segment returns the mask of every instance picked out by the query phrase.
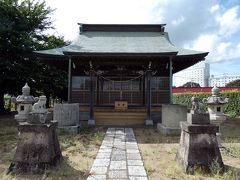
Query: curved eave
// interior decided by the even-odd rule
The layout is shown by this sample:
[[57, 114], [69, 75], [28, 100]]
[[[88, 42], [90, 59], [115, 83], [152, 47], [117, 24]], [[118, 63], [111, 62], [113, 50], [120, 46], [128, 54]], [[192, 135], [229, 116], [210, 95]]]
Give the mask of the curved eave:
[[193, 57], [191, 58], [197, 57], [195, 58], [200, 58], [204, 59], [208, 54], [210, 52], [198, 52], [200, 53], [190, 54], [184, 54], [178, 55], [175, 57], [184, 58], [190, 58]]
[[151, 53], [152, 52], [147, 53], [143, 53], [127, 52], [77, 52], [63, 51], [63, 54], [67, 56], [134, 56], [132, 57], [137, 56], [135, 57], [142, 56], [147, 56], [145, 57], [154, 56], [176, 56], [178, 52], [177, 51], [173, 52], [167, 52]]

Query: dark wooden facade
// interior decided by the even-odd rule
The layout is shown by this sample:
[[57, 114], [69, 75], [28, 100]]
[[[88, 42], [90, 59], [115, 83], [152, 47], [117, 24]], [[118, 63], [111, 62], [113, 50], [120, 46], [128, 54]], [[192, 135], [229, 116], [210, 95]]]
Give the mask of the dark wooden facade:
[[[153, 124], [152, 117], [152, 107], [160, 108], [162, 104], [172, 103], [172, 74], [190, 66], [204, 59], [207, 53], [184, 49], [175, 47], [170, 41], [168, 35], [164, 30], [165, 24], [151, 25], [98, 25], [80, 24], [80, 31], [79, 38], [74, 42], [68, 46], [61, 48], [37, 52], [36, 53], [39, 58], [60, 67], [68, 70], [69, 77], [68, 86], [68, 99], [69, 103], [79, 103], [80, 106], [89, 107], [89, 124], [95, 124], [95, 116], [107, 119], [109, 119], [103, 122], [111, 122], [111, 116], [114, 125], [114, 120], [119, 116], [126, 115], [125, 119], [131, 116], [139, 117], [139, 124], [142, 124], [142, 117], [147, 125]], [[114, 103], [117, 101], [128, 101], [128, 109], [135, 108], [136, 112], [141, 112], [142, 116], [135, 116], [132, 110], [128, 110], [120, 112], [114, 110]], [[123, 122], [123, 124], [136, 124], [136, 118], [131, 120]], [[103, 107], [109, 110], [103, 117]], [[116, 123], [121, 125], [121, 119]]]

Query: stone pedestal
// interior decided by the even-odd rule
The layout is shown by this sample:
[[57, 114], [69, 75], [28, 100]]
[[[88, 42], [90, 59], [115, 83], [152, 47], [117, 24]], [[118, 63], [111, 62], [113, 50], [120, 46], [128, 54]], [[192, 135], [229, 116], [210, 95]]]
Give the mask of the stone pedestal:
[[54, 167], [62, 160], [62, 156], [57, 136], [56, 131], [57, 126], [57, 122], [52, 122], [48, 124], [37, 124], [21, 123], [18, 127], [19, 132], [18, 143], [17, 147], [16, 152], [9, 168], [9, 172], [18, 173], [43, 173], [47, 169]]
[[77, 134], [79, 131], [80, 126], [79, 119], [79, 105], [78, 103], [74, 103], [72, 104], [55, 104], [54, 107], [53, 120], [58, 122], [58, 127], [64, 129], [69, 132], [75, 134]]
[[165, 104], [167, 105], [162, 105], [162, 123], [158, 123], [157, 125], [158, 131], [159, 129], [161, 133], [165, 135], [180, 135], [181, 131], [179, 122], [180, 123], [182, 121], [186, 121], [187, 117], [187, 107], [183, 105], [171, 104]]
[[210, 124], [191, 124], [188, 122], [181, 122], [181, 136], [179, 148], [176, 156], [176, 160], [178, 160], [182, 165], [186, 173], [194, 173], [194, 168], [199, 167], [203, 168], [208, 171], [212, 163], [218, 163], [221, 168], [225, 167], [224, 166], [218, 145], [216, 134], [217, 131], [218, 133], [218, 127], [214, 125]]

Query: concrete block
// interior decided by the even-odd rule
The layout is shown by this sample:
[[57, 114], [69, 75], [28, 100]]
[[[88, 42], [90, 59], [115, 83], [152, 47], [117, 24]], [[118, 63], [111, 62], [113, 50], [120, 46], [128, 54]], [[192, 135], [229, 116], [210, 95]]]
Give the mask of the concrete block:
[[75, 104], [56, 104], [54, 105], [53, 120], [57, 121], [59, 127], [70, 126], [78, 125], [79, 123], [79, 104], [77, 103], [73, 103]]
[[187, 119], [187, 106], [174, 104], [163, 104], [162, 107], [162, 124], [166, 127], [176, 128], [180, 128], [179, 122], [182, 121], [186, 121]]

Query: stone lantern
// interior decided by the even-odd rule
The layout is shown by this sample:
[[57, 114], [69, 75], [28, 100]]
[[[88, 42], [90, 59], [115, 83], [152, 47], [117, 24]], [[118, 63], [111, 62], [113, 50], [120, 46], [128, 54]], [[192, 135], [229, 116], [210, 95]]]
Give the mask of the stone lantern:
[[29, 116], [29, 114], [32, 110], [32, 105], [35, 101], [34, 97], [30, 95], [30, 88], [27, 83], [26, 83], [24, 87], [22, 89], [22, 95], [20, 95], [16, 98], [12, 98], [13, 102], [17, 103], [17, 108], [18, 114], [15, 115], [15, 119], [19, 122], [24, 122], [28, 120]]
[[215, 85], [212, 89], [212, 95], [206, 99], [206, 98], [203, 99], [203, 103], [204, 103], [207, 105], [209, 114], [210, 116], [210, 121], [211, 123], [216, 125], [219, 126], [219, 129], [217, 133], [217, 139], [219, 147], [222, 147], [221, 143], [221, 139], [220, 126], [222, 122], [226, 120], [226, 117], [224, 113], [224, 106], [227, 102], [228, 104], [228, 98], [221, 97], [220, 94], [220, 89]]
[[228, 104], [228, 98], [225, 98], [220, 96], [220, 92], [219, 88], [215, 85], [212, 89], [212, 95], [206, 99], [207, 98], [203, 99], [203, 102], [208, 105], [208, 111], [210, 115], [210, 121], [213, 123], [220, 123], [226, 120], [226, 116], [224, 114], [224, 106], [227, 102]]

